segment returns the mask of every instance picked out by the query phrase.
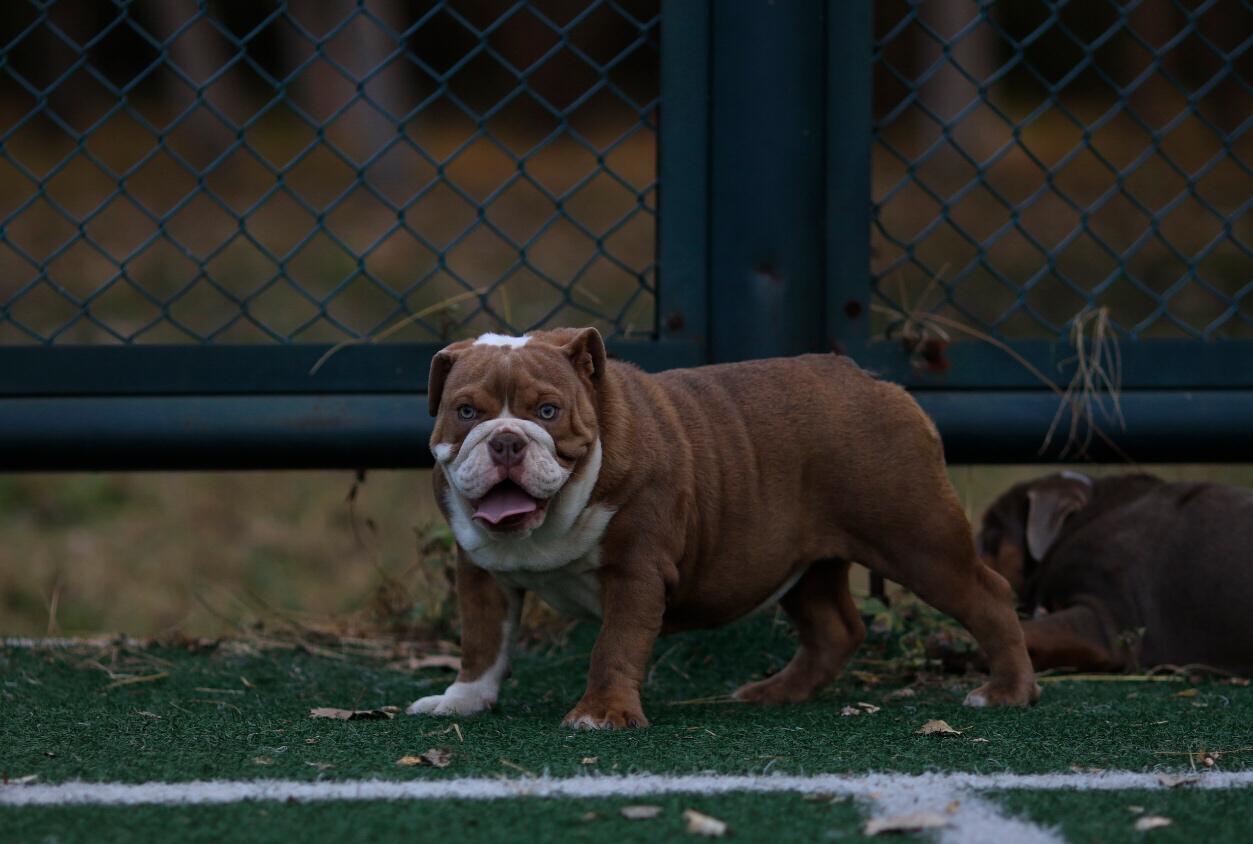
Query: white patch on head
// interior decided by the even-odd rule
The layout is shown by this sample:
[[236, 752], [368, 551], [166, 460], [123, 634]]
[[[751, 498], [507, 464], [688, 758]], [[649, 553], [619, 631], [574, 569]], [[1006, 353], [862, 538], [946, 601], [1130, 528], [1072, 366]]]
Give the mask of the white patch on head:
[[438, 462], [443, 463], [447, 462], [452, 455], [453, 448], [453, 444], [449, 443], [438, 443], [430, 447], [431, 451]]
[[477, 346], [482, 345], [486, 345], [504, 347], [510, 349], [516, 349], [525, 346], [531, 337], [528, 334], [520, 337], [514, 337], [493, 333], [485, 333], [476, 339], [473, 345]]
[[549, 572], [563, 568], [597, 551], [600, 539], [617, 509], [600, 504], [587, 506], [598, 478], [602, 460], [602, 446], [598, 439], [587, 461], [585, 471], [569, 480], [550, 501], [544, 522], [525, 536], [497, 537], [474, 521], [472, 504], [450, 482], [446, 497], [450, 525], [459, 544], [477, 565], [492, 572]]
[[509, 613], [502, 627], [502, 644], [495, 663], [481, 676], [471, 681], [456, 680], [443, 694], [424, 697], [411, 704], [407, 711], [411, 714], [454, 715], [471, 715], [487, 710], [496, 703], [501, 685], [508, 674], [511, 656], [516, 644], [522, 606], [522, 594], [509, 589]]
[[1078, 481], [1083, 483], [1090, 487], [1094, 485], [1094, 482], [1092, 478], [1084, 474], [1067, 470], [1060, 473], [1062, 478], [1074, 481]]

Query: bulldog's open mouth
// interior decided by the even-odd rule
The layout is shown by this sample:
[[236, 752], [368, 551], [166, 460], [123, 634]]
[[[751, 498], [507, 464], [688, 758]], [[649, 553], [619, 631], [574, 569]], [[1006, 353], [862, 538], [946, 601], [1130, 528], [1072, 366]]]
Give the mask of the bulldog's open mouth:
[[487, 523], [492, 530], [504, 531], [518, 530], [537, 527], [543, 520], [548, 501], [533, 497], [512, 480], [505, 479], [489, 490], [485, 496], [471, 503], [476, 508], [472, 518]]

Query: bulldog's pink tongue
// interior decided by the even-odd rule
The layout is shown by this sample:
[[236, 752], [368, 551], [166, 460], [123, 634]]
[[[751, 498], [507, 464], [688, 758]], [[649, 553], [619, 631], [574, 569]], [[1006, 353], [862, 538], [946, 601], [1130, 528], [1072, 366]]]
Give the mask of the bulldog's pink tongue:
[[492, 489], [480, 502], [473, 518], [481, 518], [494, 525], [509, 517], [532, 512], [538, 509], [537, 501], [518, 486], [510, 482], [503, 482]]

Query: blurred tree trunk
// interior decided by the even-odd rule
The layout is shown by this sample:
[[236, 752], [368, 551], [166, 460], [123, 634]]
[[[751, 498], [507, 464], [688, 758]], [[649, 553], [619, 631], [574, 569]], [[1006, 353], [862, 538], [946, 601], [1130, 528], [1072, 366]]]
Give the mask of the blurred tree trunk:
[[[405, 5], [397, 0], [365, 0], [366, 14], [361, 13], [355, 0], [291, 0], [288, 13], [297, 26], [289, 29], [285, 52], [289, 66], [295, 68], [313, 59], [294, 79], [294, 100], [317, 126], [324, 128], [335, 146], [363, 166], [382, 151], [403, 131], [403, 121], [415, 102], [414, 83], [404, 51]], [[370, 168], [373, 179], [403, 179], [396, 156], [384, 156]]]
[[[957, 123], [958, 115], [987, 95], [979, 89], [997, 67], [997, 42], [995, 34], [985, 17], [987, 11], [979, 0], [927, 0], [918, 6], [918, 18], [943, 44], [922, 34], [921, 70], [935, 67], [934, 73], [922, 84], [919, 94], [922, 105], [950, 127], [956, 144], [977, 160], [982, 160], [997, 147], [992, 141], [996, 133], [987, 131], [993, 116], [985, 107], [977, 106]], [[922, 122], [931, 123], [929, 118], [921, 117]], [[944, 54], [944, 43], [948, 48], [948, 55]]]
[[180, 135], [186, 134], [202, 160], [199, 164], [207, 164], [225, 153], [236, 141], [238, 127], [248, 120], [249, 111], [238, 73], [229, 66], [239, 49], [213, 22], [211, 6], [203, 8], [194, 0], [151, 0], [147, 7], [154, 33], [165, 46], [170, 72], [164, 76], [167, 102], [174, 120], [191, 110], [179, 123]]
[[[1178, 81], [1178, 49], [1160, 56], [1158, 68], [1130, 93], [1129, 102], [1131, 110], [1152, 127], [1159, 128], [1171, 120], [1180, 110], [1180, 94], [1175, 86], [1163, 73]], [[1128, 27], [1153, 51], [1159, 54], [1165, 44], [1177, 34], [1183, 23], [1182, 17], [1170, 0], [1143, 0], [1128, 16]], [[1123, 56], [1124, 70], [1128, 78], [1135, 78], [1149, 68], [1155, 58], [1146, 53], [1145, 47], [1129, 40]]]

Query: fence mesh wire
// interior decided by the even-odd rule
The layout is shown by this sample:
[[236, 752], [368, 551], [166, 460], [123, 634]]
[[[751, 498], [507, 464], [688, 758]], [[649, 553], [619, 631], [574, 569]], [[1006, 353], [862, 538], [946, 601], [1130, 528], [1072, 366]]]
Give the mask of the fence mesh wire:
[[1253, 337], [1253, 148], [1248, 130], [1253, 123], [1253, 7], [1245, 0], [1002, 0], [880, 0], [876, 8], [875, 249], [874, 285], [884, 310], [938, 312], [1002, 338], [1059, 338], [1083, 309], [1106, 307], [1115, 329], [1126, 338]]
[[246, 3], [205, 0], [13, 0], [0, 8], [0, 343], [189, 342], [327, 342], [372, 335], [405, 316], [423, 315], [389, 339], [430, 340], [494, 330], [521, 332], [543, 325], [595, 324], [611, 335], [652, 334], [654, 317], [659, 0], [537, 0], [528, 3], [377, 0], [296, 0]]
[[[595, 324], [613, 336], [655, 333], [660, 0], [403, 1], [399, 0], [16, 0], [0, 5], [0, 344], [71, 342], [328, 342], [371, 335], [406, 316], [423, 315], [390, 339], [426, 340], [560, 324]], [[1105, 307], [1123, 337], [1253, 338], [1253, 83], [1253, 0], [876, 0], [873, 284], [884, 330], [893, 311], [939, 312], [1001, 338], [1060, 338], [1084, 308]]]

